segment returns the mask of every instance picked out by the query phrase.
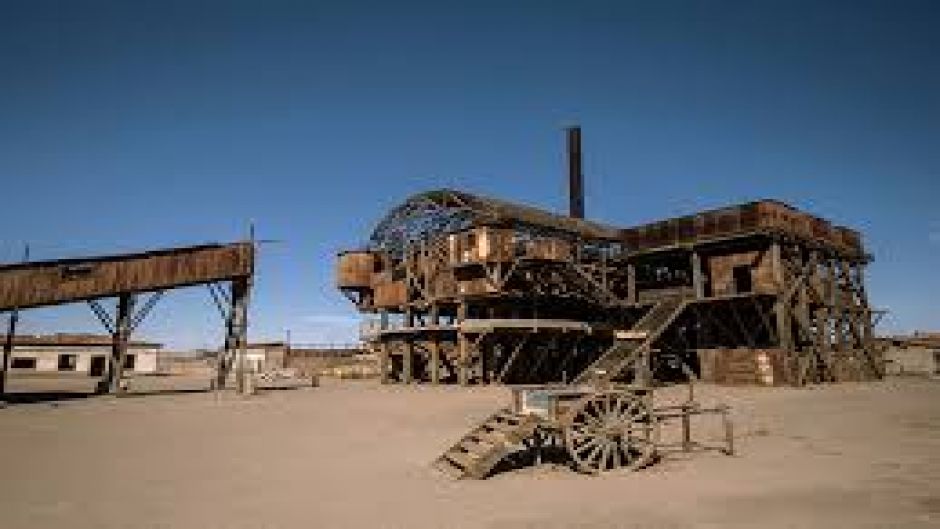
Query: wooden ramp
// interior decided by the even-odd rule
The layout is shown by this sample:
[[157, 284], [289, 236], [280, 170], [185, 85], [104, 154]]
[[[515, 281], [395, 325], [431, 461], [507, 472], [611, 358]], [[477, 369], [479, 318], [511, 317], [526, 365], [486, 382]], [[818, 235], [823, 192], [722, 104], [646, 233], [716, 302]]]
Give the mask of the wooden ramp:
[[517, 414], [506, 408], [500, 410], [475, 427], [457, 443], [451, 447], [435, 460], [432, 466], [438, 470], [455, 479], [484, 479], [500, 461], [525, 439], [534, 435], [538, 422], [537, 418], [529, 415]]
[[672, 297], [660, 301], [649, 310], [629, 331], [617, 333], [614, 344], [573, 380], [573, 384], [582, 384], [597, 380], [609, 380], [615, 377], [644, 354], [690, 303], [688, 299], [680, 297]]

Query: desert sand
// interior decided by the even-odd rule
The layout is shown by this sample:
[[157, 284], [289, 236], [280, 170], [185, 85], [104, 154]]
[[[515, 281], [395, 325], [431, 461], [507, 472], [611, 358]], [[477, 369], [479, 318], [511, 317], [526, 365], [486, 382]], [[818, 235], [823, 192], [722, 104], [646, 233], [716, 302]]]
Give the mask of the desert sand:
[[[697, 393], [702, 403], [726, 402], [734, 408], [737, 455], [730, 457], [714, 452], [667, 455], [659, 464], [638, 472], [592, 477], [548, 465], [499, 474], [485, 481], [452, 481], [435, 472], [428, 464], [473, 424], [509, 401], [506, 388], [407, 387], [381, 386], [373, 381], [326, 382], [319, 388], [271, 391], [245, 399], [232, 393], [187, 392], [64, 400], [11, 405], [0, 412], [0, 528], [67, 528], [522, 528], [847, 527], [940, 528], [940, 380], [896, 379], [876, 383], [831, 385], [806, 389], [698, 386]], [[683, 387], [660, 391], [661, 400], [680, 399]], [[708, 439], [718, 431], [705, 424], [698, 433]], [[178, 386], [198, 389], [198, 382]]]

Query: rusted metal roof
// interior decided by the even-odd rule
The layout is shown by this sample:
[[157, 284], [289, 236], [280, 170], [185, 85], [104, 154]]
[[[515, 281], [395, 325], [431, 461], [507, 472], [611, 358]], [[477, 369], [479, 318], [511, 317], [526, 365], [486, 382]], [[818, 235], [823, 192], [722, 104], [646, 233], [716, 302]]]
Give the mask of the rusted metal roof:
[[801, 211], [780, 201], [769, 199], [710, 210], [621, 229], [612, 226], [550, 212], [539, 208], [466, 192], [447, 189], [439, 189], [413, 195], [391, 210], [377, 225], [370, 238], [370, 248], [396, 252], [409, 245], [433, 236], [462, 231], [475, 226], [493, 226], [524, 227], [574, 236], [582, 239], [623, 242], [628, 251], [647, 250], [749, 233], [775, 231], [818, 243], [852, 256], [864, 256], [861, 236], [858, 232]]
[[505, 226], [520, 227], [554, 232], [586, 239], [617, 241], [619, 237], [619, 230], [611, 226], [554, 213], [538, 208], [466, 192], [447, 189], [439, 189], [413, 195], [391, 210], [377, 225], [370, 238], [370, 248], [391, 251], [400, 251], [402, 247], [433, 235], [453, 233], [477, 226]]
[[685, 216], [671, 218], [623, 229], [621, 235], [625, 245], [631, 251], [655, 250], [677, 245], [692, 244], [756, 233], [778, 233], [817, 244], [843, 254], [858, 258], [864, 257], [864, 249], [860, 233], [846, 227], [833, 224], [826, 220], [802, 211], [779, 200], [767, 199], [699, 212]]

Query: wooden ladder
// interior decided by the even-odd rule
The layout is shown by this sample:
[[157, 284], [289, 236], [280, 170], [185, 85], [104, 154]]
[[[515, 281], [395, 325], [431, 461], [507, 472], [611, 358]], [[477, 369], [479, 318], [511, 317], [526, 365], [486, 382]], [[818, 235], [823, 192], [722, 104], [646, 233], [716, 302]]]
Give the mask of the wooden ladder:
[[506, 408], [498, 411], [479, 424], [435, 460], [432, 467], [455, 479], [482, 479], [517, 445], [534, 434], [539, 421], [534, 416], [517, 414]]

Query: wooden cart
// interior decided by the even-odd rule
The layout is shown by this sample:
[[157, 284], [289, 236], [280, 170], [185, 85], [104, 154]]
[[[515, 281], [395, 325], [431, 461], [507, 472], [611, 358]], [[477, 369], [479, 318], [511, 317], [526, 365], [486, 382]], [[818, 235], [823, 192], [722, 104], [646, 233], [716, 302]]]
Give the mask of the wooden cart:
[[[435, 461], [435, 467], [456, 478], [485, 478], [506, 455], [518, 450], [519, 445], [535, 452], [535, 462], [540, 461], [543, 447], [550, 445], [564, 448], [574, 469], [589, 474], [597, 474], [625, 468], [633, 470], [645, 467], [670, 450], [717, 449], [729, 455], [733, 453], [733, 433], [728, 406], [702, 407], [692, 399], [677, 405], [654, 407], [652, 389], [638, 386], [566, 386], [524, 386], [512, 388], [513, 399], [512, 407], [500, 410], [478, 425]], [[724, 427], [724, 442], [718, 447], [691, 440], [691, 416], [703, 414], [719, 415]], [[661, 426], [670, 421], [680, 421], [682, 441], [670, 444], [660, 442]]]

